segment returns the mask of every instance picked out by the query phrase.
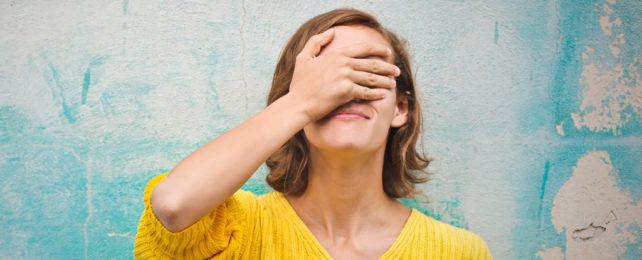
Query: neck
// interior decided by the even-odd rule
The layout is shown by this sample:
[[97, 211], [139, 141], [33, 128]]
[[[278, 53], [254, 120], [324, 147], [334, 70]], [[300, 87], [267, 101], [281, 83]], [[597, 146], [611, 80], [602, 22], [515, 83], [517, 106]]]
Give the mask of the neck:
[[385, 147], [375, 152], [322, 151], [311, 147], [310, 154], [311, 159], [307, 189], [301, 196], [288, 198], [304, 222], [310, 227], [322, 231], [329, 237], [350, 237], [365, 230], [376, 230], [386, 228], [391, 210], [398, 209], [401, 203], [388, 197], [383, 190], [382, 175], [384, 151]]

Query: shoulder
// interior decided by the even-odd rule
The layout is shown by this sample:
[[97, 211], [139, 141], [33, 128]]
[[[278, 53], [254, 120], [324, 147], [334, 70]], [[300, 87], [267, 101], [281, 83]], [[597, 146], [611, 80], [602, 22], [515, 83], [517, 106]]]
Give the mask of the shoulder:
[[423, 214], [415, 209], [413, 209], [415, 216], [415, 228], [414, 233], [418, 235], [417, 239], [424, 239], [432, 242], [433, 246], [439, 251], [446, 253], [451, 252], [457, 252], [462, 255], [452, 256], [456, 259], [462, 258], [463, 259], [492, 259], [486, 243], [481, 237], [474, 233], [465, 229], [456, 227], [452, 225], [436, 220]]
[[431, 217], [427, 216], [420, 212], [415, 209], [412, 210], [417, 212], [418, 217], [418, 221], [423, 229], [422, 231], [435, 236], [440, 240], [450, 240], [455, 239], [456, 241], [469, 242], [476, 242], [483, 241], [479, 236], [465, 229], [454, 226], [437, 220]]

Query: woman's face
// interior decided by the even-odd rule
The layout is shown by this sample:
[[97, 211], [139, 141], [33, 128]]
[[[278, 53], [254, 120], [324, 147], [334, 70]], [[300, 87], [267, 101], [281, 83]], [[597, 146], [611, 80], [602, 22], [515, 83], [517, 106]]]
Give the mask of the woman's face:
[[[383, 99], [372, 101], [352, 101], [338, 108], [322, 119], [304, 126], [305, 136], [312, 147], [323, 150], [352, 150], [365, 152], [378, 150], [386, 146], [385, 145], [390, 127], [399, 127], [407, 122], [407, 101], [403, 99], [397, 99], [396, 89], [383, 89], [387, 92]], [[390, 44], [375, 30], [364, 26], [350, 25], [334, 27], [335, 35], [332, 41], [322, 49], [320, 55], [329, 50], [364, 42], [369, 42], [387, 45], [391, 49]], [[394, 57], [388, 57], [367, 57], [371, 59], [381, 59], [393, 64]]]

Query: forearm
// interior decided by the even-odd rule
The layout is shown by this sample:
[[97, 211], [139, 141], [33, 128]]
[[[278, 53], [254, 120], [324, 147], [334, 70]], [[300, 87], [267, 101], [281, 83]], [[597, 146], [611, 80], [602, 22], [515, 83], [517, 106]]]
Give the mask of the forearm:
[[223, 134], [204, 145], [182, 160], [154, 190], [151, 199], [152, 207], [159, 220], [170, 230], [176, 232], [188, 227], [220, 204], [241, 187], [267, 158], [310, 121], [302, 101], [298, 101], [290, 95], [285, 95], [258, 114], [231, 130]]

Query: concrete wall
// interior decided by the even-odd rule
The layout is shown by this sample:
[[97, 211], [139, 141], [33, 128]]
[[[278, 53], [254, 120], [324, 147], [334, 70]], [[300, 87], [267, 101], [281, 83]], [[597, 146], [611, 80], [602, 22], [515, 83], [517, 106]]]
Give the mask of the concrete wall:
[[[168, 171], [186, 154], [262, 109], [277, 57], [286, 40], [302, 22], [322, 12], [346, 5], [339, 1], [262, 3], [258, 1], [9, 1], [0, 5], [0, 259], [67, 259], [130, 258], [141, 210], [144, 184], [153, 176]], [[430, 169], [436, 173], [433, 181], [422, 187], [433, 203], [405, 202], [438, 219], [474, 231], [485, 239], [496, 259], [640, 259], [642, 210], [642, 84], [640, 80], [642, 6], [638, 0], [556, 1], [356, 1], [350, 6], [369, 11], [409, 41], [426, 110], [425, 151], [436, 160]], [[259, 194], [267, 192], [264, 167], [244, 187]]]

